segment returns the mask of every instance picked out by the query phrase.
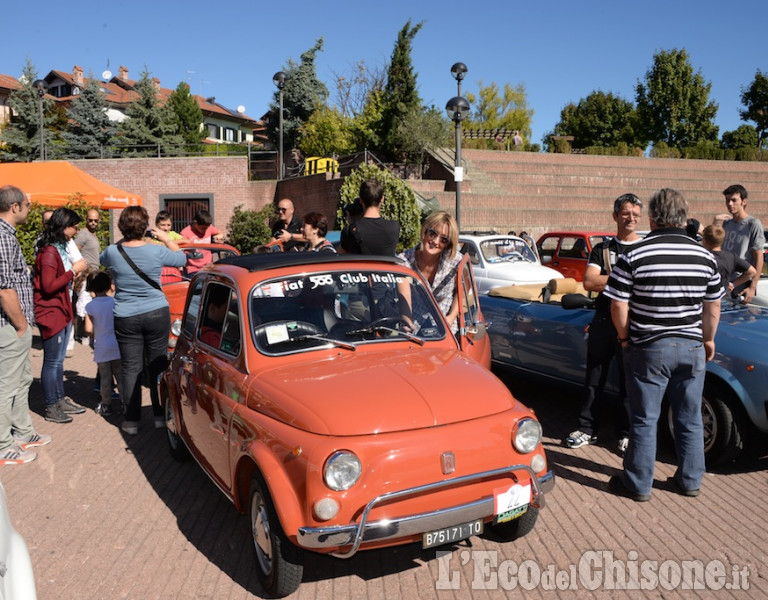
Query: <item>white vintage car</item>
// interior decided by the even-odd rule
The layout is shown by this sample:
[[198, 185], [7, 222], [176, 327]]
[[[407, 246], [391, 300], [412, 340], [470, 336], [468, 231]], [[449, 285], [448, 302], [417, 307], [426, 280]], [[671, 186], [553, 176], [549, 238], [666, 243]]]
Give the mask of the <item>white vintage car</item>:
[[13, 528], [7, 509], [7, 502], [4, 490], [0, 483], [0, 600], [36, 600], [36, 592], [31, 561], [25, 541]]
[[550, 280], [563, 278], [562, 274], [551, 268], [542, 265], [534, 248], [519, 237], [510, 235], [492, 234], [463, 234], [459, 235], [459, 245], [461, 253], [469, 255], [480, 294], [487, 294], [490, 289], [503, 286], [541, 283], [544, 287]]

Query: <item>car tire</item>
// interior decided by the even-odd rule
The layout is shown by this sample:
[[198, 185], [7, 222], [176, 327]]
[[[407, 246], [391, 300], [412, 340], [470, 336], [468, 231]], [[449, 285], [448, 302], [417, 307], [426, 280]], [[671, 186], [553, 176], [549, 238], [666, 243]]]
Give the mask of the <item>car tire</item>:
[[[702, 415], [704, 430], [704, 448], [707, 467], [714, 467], [731, 461], [743, 450], [746, 432], [744, 419], [739, 409], [735, 404], [730, 394], [720, 385], [707, 383], [702, 398]], [[666, 403], [666, 429], [667, 435], [674, 448], [674, 427], [671, 407]]]
[[529, 506], [528, 510], [521, 516], [509, 522], [499, 524], [490, 526], [490, 530], [497, 536], [504, 541], [513, 541], [522, 537], [532, 531], [537, 521], [540, 509]]
[[190, 459], [190, 453], [181, 437], [177, 432], [178, 425], [171, 401], [167, 393], [164, 393], [164, 409], [165, 429], [167, 437], [169, 452], [174, 459], [180, 462], [184, 462]]
[[251, 482], [249, 498], [249, 514], [255, 561], [258, 572], [259, 581], [267, 593], [274, 597], [284, 597], [296, 591], [301, 583], [303, 572], [303, 551], [292, 543], [285, 534], [279, 521], [267, 488], [263, 480], [257, 476]]

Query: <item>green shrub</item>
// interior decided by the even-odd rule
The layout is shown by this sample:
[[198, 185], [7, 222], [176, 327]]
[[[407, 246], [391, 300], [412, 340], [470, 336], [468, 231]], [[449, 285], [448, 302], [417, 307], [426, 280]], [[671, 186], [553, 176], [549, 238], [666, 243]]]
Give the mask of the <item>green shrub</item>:
[[[49, 206], [33, 203], [30, 208], [29, 215], [26, 222], [17, 228], [17, 237], [26, 261], [30, 265], [34, 264], [35, 250], [35, 244], [43, 229], [42, 220], [42, 214], [47, 210], [52, 210]], [[95, 207], [89, 206], [83, 199], [81, 194], [76, 194], [70, 197], [65, 207], [74, 210], [81, 218], [80, 227], [86, 227], [87, 212]], [[97, 208], [101, 217], [96, 233], [101, 248], [107, 247], [110, 240], [108, 211]]]
[[407, 184], [390, 173], [374, 165], [362, 164], [347, 176], [340, 190], [340, 202], [337, 208], [337, 223], [344, 223], [344, 217], [341, 210], [342, 206], [352, 202], [358, 198], [360, 186], [364, 181], [371, 179], [377, 180], [382, 184], [384, 192], [384, 198], [380, 206], [380, 211], [383, 218], [399, 221], [400, 227], [400, 235], [398, 245], [398, 251], [415, 246], [420, 236], [420, 212], [418, 208], [415, 193]]
[[271, 237], [271, 229], [269, 224], [277, 215], [274, 204], [270, 203], [258, 211], [248, 210], [243, 210], [241, 205], [236, 206], [227, 227], [228, 233], [227, 242], [238, 249], [242, 254], [251, 253], [255, 246], [268, 242]]

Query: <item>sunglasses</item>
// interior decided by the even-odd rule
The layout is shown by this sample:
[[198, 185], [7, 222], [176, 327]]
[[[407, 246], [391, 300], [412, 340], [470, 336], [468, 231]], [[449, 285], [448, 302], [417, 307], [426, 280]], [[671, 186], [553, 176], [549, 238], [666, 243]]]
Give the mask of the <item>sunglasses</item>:
[[439, 238], [440, 243], [444, 245], [450, 245], [450, 239], [446, 236], [438, 234], [435, 230], [431, 228], [427, 228], [426, 233], [430, 239]]
[[87, 222], [93, 222], [98, 223], [99, 221], [99, 219], [87, 219]]
[[278, 212], [287, 212], [288, 209], [283, 207], [279, 207], [278, 210]]

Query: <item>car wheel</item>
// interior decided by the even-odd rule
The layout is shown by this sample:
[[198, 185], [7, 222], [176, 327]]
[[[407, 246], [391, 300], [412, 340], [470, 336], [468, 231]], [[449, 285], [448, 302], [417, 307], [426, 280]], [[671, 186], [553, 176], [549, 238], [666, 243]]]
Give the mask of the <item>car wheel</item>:
[[490, 526], [491, 531], [497, 536], [505, 541], [513, 541], [522, 537], [529, 533], [534, 527], [537, 521], [540, 509], [529, 506], [528, 510], [521, 516], [513, 520], [508, 522]]
[[166, 393], [164, 399], [164, 414], [169, 451], [172, 457], [177, 461], [184, 462], [190, 458], [189, 451], [181, 438], [177, 432], [177, 423], [170, 399]]
[[[704, 433], [704, 447], [706, 463], [708, 467], [716, 466], [730, 461], [740, 453], [744, 446], [745, 431], [743, 418], [738, 410], [733, 408], [728, 393], [723, 390], [721, 386], [713, 384], [706, 386], [702, 398], [702, 417]], [[674, 442], [674, 423], [671, 407], [667, 404], [667, 429], [670, 439]]]
[[283, 597], [295, 591], [301, 583], [303, 571], [303, 552], [288, 540], [281, 526], [266, 486], [261, 478], [257, 477], [252, 480], [250, 491], [250, 520], [255, 558], [259, 579], [266, 592], [275, 597]]

